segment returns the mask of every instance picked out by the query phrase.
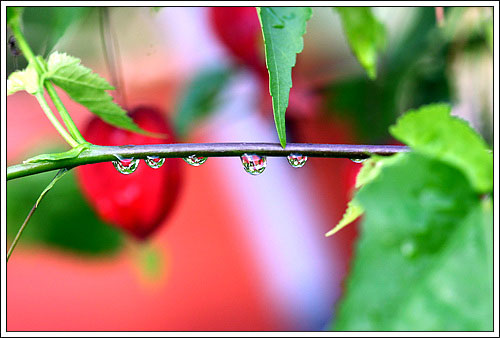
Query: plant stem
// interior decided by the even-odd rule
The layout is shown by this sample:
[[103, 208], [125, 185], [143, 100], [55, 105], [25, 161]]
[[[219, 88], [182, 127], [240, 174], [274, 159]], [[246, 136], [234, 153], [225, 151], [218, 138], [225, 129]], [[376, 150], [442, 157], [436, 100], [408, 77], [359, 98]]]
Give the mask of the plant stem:
[[79, 143], [87, 142], [86, 141], [76, 126], [68, 112], [63, 104], [56, 91], [52, 83], [45, 81], [44, 85], [50, 98], [51, 98], [55, 106], [68, 129], [71, 134], [75, 140]]
[[38, 64], [35, 59], [35, 56], [32, 51], [24, 37], [24, 36], [21, 31], [18, 23], [11, 25], [11, 29], [14, 36], [16, 40], [16, 42], [19, 48], [26, 59], [27, 61], [33, 63], [35, 68], [39, 74], [43, 73], [41, 68]]
[[[53, 114], [49, 107], [50, 117], [45, 108], [44, 111], [58, 131], [72, 147], [76, 146], [74, 140], [76, 140], [76, 144], [86, 142], [85, 140], [74, 123], [59, 97], [52, 83], [45, 81], [44, 86], [47, 90], [47, 91], [63, 121], [70, 133], [72, 142], [68, 142], [67, 136], [63, 135], [60, 128], [54, 124], [53, 120], [57, 121], [57, 124], [62, 127]], [[29, 63], [33, 64], [39, 76], [42, 76], [46, 71], [38, 61], [35, 56], [24, 37], [21, 31], [18, 23], [11, 25], [12, 32], [17, 42], [19, 48]], [[63, 128], [61, 129], [67, 134], [66, 130]], [[52, 120], [50, 116], [55, 117]], [[46, 103], [45, 99], [42, 100], [47, 104]]]
[[38, 206], [41, 201], [46, 194], [52, 187], [58, 179], [59, 180], [67, 171], [67, 169], [61, 169], [51, 181], [47, 187], [43, 191], [37, 200], [24, 221], [17, 233], [8, 251], [7, 256], [7, 263], [13, 251], [19, 241], [22, 234], [27, 224], [31, 218]]
[[288, 156], [291, 152], [312, 157], [319, 157], [361, 159], [370, 157], [372, 155], [388, 156], [401, 152], [407, 152], [410, 148], [403, 146], [379, 145], [353, 145], [331, 144], [315, 144], [295, 143], [288, 144], [284, 150], [279, 143], [203, 143], [197, 144], [179, 143], [174, 144], [133, 145], [125, 146], [100, 146], [92, 145], [89, 150], [85, 150], [78, 157], [53, 161], [47, 161], [14, 165], [7, 168], [7, 180], [13, 179], [48, 171], [64, 168], [72, 168], [80, 165], [117, 160], [118, 157], [125, 158], [137, 158], [144, 159], [148, 156], [158, 156], [166, 158], [183, 158], [195, 154], [199, 156], [214, 157], [221, 157], [240, 156], [245, 153], [257, 154], [267, 156]]
[[64, 139], [73, 147], [77, 146], [79, 143], [73, 139], [71, 135], [67, 132], [54, 115], [48, 104], [45, 99], [42, 92], [39, 92], [35, 94], [35, 95], [42, 109], [52, 124]]

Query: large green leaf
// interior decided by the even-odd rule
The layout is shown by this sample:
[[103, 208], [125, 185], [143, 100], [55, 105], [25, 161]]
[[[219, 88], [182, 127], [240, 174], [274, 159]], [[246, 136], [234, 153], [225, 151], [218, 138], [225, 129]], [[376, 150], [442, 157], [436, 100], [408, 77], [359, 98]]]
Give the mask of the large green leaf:
[[224, 68], [214, 68], [205, 70], [196, 75], [187, 87], [177, 106], [177, 110], [174, 121], [177, 133], [182, 136], [186, 135], [190, 126], [197, 121], [205, 117], [215, 110], [220, 99], [220, 95], [225, 86], [230, 78], [231, 73], [230, 69]]
[[288, 106], [289, 96], [290, 90], [292, 86], [292, 69], [295, 65], [296, 61], [296, 54], [303, 50], [303, 36], [306, 31], [306, 24], [312, 14], [311, 8], [307, 7], [256, 7], [262, 28], [265, 48], [266, 62], [269, 73], [270, 83], [270, 92], [272, 99], [274, 117], [279, 139], [282, 146], [286, 147], [285, 113]]
[[105, 79], [94, 73], [89, 69], [80, 64], [80, 59], [68, 55], [64, 53], [55, 52], [50, 55], [47, 63], [48, 71], [45, 75], [45, 77], [61, 88], [75, 101], [83, 105], [89, 110], [100, 117], [106, 122], [117, 127], [144, 134], [151, 134], [136, 125], [133, 121], [121, 107], [113, 102], [113, 98], [105, 91], [114, 89]]
[[[40, 205], [28, 224], [16, 250], [20, 247], [34, 245], [42, 245], [80, 254], [99, 255], [116, 253], [122, 247], [123, 237], [119, 230], [100, 221], [83, 197], [76, 183], [75, 174], [71, 171], [55, 185]], [[7, 185], [7, 234], [9, 239], [13, 238], [39, 195], [54, 176], [54, 172], [50, 172], [23, 178], [24, 179], [9, 181]], [[15, 260], [16, 253], [13, 256]]]
[[361, 64], [366, 70], [369, 77], [373, 80], [376, 76], [376, 71], [377, 53], [384, 49], [386, 42], [386, 33], [384, 25], [377, 20], [369, 7], [337, 7], [335, 8], [340, 15], [345, 34], [351, 48]]
[[353, 267], [346, 285], [346, 293], [338, 309], [334, 329], [355, 331], [400, 330], [492, 330], [492, 280], [491, 269], [492, 209], [484, 211], [474, 189], [462, 172], [446, 163], [412, 153], [400, 157], [397, 162], [383, 168], [380, 174], [360, 190], [356, 197], [366, 211]]
[[415, 151], [446, 162], [464, 171], [474, 187], [480, 192], [492, 192], [493, 176], [493, 159], [492, 154], [488, 152], [488, 147], [484, 140], [465, 121], [450, 115], [451, 108], [445, 104], [432, 104], [407, 113], [399, 119], [396, 125], [391, 127], [390, 131], [392, 135], [408, 145]]

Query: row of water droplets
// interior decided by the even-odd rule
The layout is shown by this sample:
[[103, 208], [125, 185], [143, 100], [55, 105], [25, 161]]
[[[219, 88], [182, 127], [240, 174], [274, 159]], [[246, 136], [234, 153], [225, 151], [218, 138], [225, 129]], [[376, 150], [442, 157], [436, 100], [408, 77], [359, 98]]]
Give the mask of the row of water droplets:
[[[240, 157], [244, 170], [251, 175], [259, 175], [264, 171], [267, 165], [267, 160], [266, 156], [245, 153]], [[131, 174], [136, 170], [139, 164], [139, 159], [129, 158], [122, 158], [117, 156], [118, 160], [112, 162], [117, 171], [123, 174]], [[288, 163], [294, 168], [300, 168], [304, 166], [307, 161], [308, 157], [300, 154], [291, 154], [287, 156]], [[145, 161], [148, 166], [154, 169], [160, 168], [165, 162], [165, 158], [161, 158], [157, 156], [147, 156]], [[207, 161], [207, 157], [192, 155], [182, 159], [187, 163], [193, 166], [199, 166]], [[360, 163], [366, 159], [352, 159], [353, 162]]]

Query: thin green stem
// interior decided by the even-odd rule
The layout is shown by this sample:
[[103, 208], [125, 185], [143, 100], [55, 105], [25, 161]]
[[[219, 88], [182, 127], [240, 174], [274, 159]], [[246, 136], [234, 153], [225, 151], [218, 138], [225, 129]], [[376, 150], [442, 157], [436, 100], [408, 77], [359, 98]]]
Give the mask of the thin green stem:
[[24, 36], [21, 31], [18, 23], [11, 25], [11, 29], [14, 36], [16, 40], [16, 42], [19, 48], [26, 59], [29, 63], [33, 63], [38, 73], [40, 74], [42, 73], [42, 69], [41, 68], [35, 60], [35, 56], [24, 37]]
[[44, 97], [42, 92], [35, 93], [35, 95], [42, 109], [52, 124], [64, 139], [73, 147], [77, 146], [79, 143], [73, 139], [71, 135], [64, 128], [57, 119], [50, 108]]
[[[86, 142], [70, 116], [56, 92], [52, 83], [45, 81], [44, 86], [47, 90], [48, 93], [64, 123], [69, 130], [71, 142], [68, 139], [66, 130], [63, 127], [64, 135], [61, 131], [61, 126], [57, 119], [53, 118], [53, 114], [49, 107], [50, 115], [49, 115], [47, 110], [42, 107], [44, 111], [58, 131], [65, 138], [68, 143], [74, 147], [77, 144]], [[23, 35], [18, 22], [11, 25], [12, 32], [17, 42], [19, 48], [29, 63], [33, 65], [40, 77], [42, 76], [46, 71], [38, 61]], [[57, 125], [53, 123], [57, 120]], [[47, 104], [46, 103], [45, 99], [42, 100]]]
[[18, 243], [23, 232], [27, 224], [31, 218], [38, 206], [41, 201], [46, 194], [53, 186], [68, 170], [66, 169], [61, 169], [51, 181], [47, 187], [42, 192], [32, 208], [21, 226], [16, 235], [8, 251], [7, 256], [7, 263], [15, 248]]
[[86, 141], [76, 126], [68, 112], [63, 104], [56, 91], [52, 83], [46, 81], [44, 84], [45, 87], [49, 96], [52, 100], [64, 123], [73, 137], [78, 143], [82, 143], [86, 142]]

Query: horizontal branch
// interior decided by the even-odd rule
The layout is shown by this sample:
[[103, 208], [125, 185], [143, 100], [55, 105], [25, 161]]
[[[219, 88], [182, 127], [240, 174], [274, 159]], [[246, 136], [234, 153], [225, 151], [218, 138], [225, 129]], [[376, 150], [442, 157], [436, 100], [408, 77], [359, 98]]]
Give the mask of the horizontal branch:
[[286, 156], [293, 153], [314, 157], [337, 158], [362, 159], [375, 155], [388, 156], [396, 153], [409, 151], [409, 147], [386, 145], [356, 145], [289, 143], [284, 150], [279, 143], [201, 143], [197, 144], [181, 143], [171, 144], [137, 145], [123, 146], [93, 146], [88, 150], [82, 152], [78, 157], [50, 162], [29, 163], [14, 165], [7, 168], [7, 180], [13, 179], [35, 174], [65, 168], [70, 169], [80, 165], [117, 160], [117, 158], [139, 158], [144, 159], [148, 156], [157, 156], [167, 158], [183, 158], [194, 154], [207, 157], [219, 157], [240, 156], [245, 153], [269, 156]]

